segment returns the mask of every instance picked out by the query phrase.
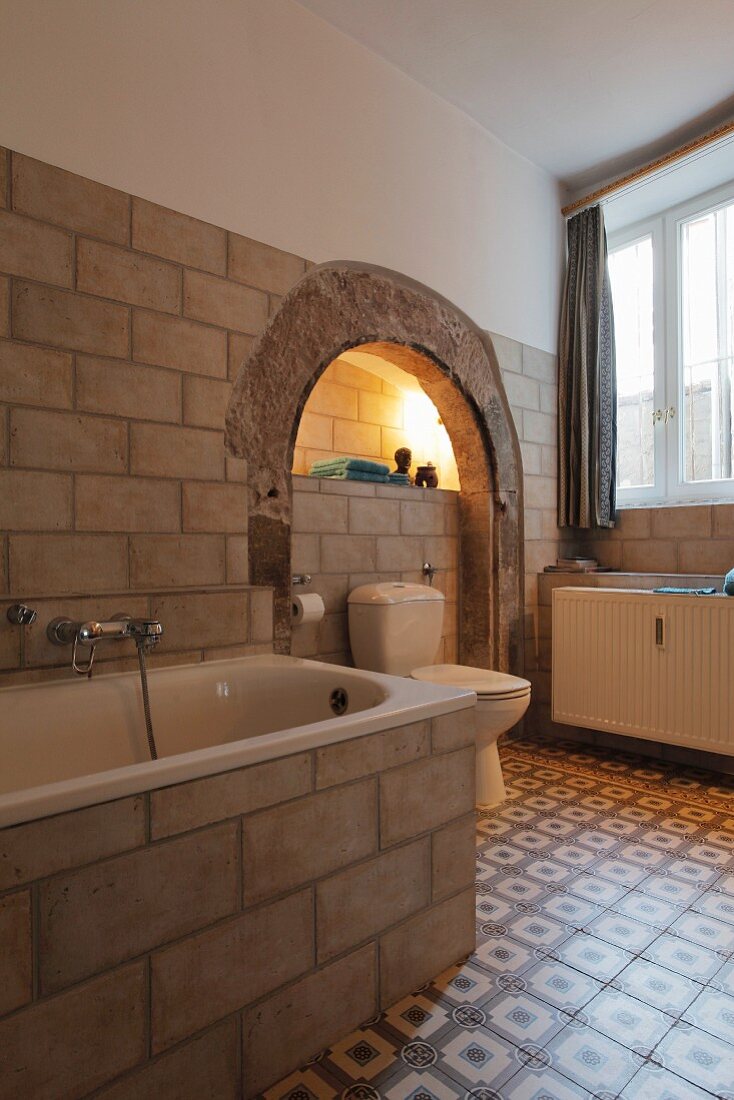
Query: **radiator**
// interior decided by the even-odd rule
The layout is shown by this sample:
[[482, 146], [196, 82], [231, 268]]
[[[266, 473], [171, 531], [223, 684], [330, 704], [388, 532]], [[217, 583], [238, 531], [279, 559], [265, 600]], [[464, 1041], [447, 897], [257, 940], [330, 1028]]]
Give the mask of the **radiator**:
[[734, 755], [734, 598], [681, 596], [608, 589], [558, 588], [553, 591], [552, 711], [553, 721]]

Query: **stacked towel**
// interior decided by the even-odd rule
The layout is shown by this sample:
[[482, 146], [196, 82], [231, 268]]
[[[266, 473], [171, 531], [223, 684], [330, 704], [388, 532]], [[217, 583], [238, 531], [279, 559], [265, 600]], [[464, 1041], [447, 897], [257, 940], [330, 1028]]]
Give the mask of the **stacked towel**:
[[384, 483], [388, 482], [389, 467], [384, 464], [364, 459], [348, 458], [322, 459], [313, 463], [309, 472], [310, 477], [324, 477], [347, 480], [370, 481]]
[[734, 568], [726, 574], [723, 589], [724, 593], [728, 596], [734, 596]]
[[393, 472], [388, 475], [388, 479], [391, 484], [404, 485], [411, 486], [410, 475], [396, 472]]

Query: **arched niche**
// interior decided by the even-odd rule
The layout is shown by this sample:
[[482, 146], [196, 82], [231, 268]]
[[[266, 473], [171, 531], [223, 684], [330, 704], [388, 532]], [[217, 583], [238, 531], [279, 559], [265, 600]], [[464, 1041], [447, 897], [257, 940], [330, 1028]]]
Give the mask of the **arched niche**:
[[460, 476], [460, 561], [459, 660], [467, 664], [521, 673], [523, 662], [523, 577], [522, 468], [518, 441], [490, 337], [446, 299], [401, 274], [362, 263], [339, 261], [314, 267], [292, 288], [258, 339], [235, 381], [225, 421], [228, 452], [248, 461], [250, 580], [275, 589], [275, 652], [290, 651], [291, 512], [292, 508], [291, 466], [298, 425], [309, 394], [328, 364], [349, 347], [372, 351], [415, 375], [438, 409], [452, 441]]

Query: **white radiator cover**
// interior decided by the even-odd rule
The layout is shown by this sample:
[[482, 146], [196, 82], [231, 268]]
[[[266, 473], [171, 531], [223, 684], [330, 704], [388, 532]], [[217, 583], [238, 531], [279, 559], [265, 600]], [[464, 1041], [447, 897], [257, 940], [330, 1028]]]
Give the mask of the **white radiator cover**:
[[[568, 588], [553, 590], [552, 711], [553, 721], [734, 755], [734, 598], [719, 596], [679, 596], [629, 590]], [[659, 623], [662, 619], [662, 644], [658, 644]]]

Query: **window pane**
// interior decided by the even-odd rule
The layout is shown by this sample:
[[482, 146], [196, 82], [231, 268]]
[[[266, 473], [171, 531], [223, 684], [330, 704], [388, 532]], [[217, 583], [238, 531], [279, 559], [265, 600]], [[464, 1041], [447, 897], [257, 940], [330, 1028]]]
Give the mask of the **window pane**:
[[732, 478], [732, 355], [734, 351], [734, 204], [726, 207], [700, 215], [682, 223], [680, 233], [681, 265], [681, 306], [685, 481], [694, 481]]
[[653, 257], [652, 236], [647, 237], [613, 251], [608, 258], [613, 301], [615, 331], [618, 401], [618, 441], [617, 484], [619, 488], [654, 485], [654, 427], [652, 418], [654, 402], [653, 281]]

